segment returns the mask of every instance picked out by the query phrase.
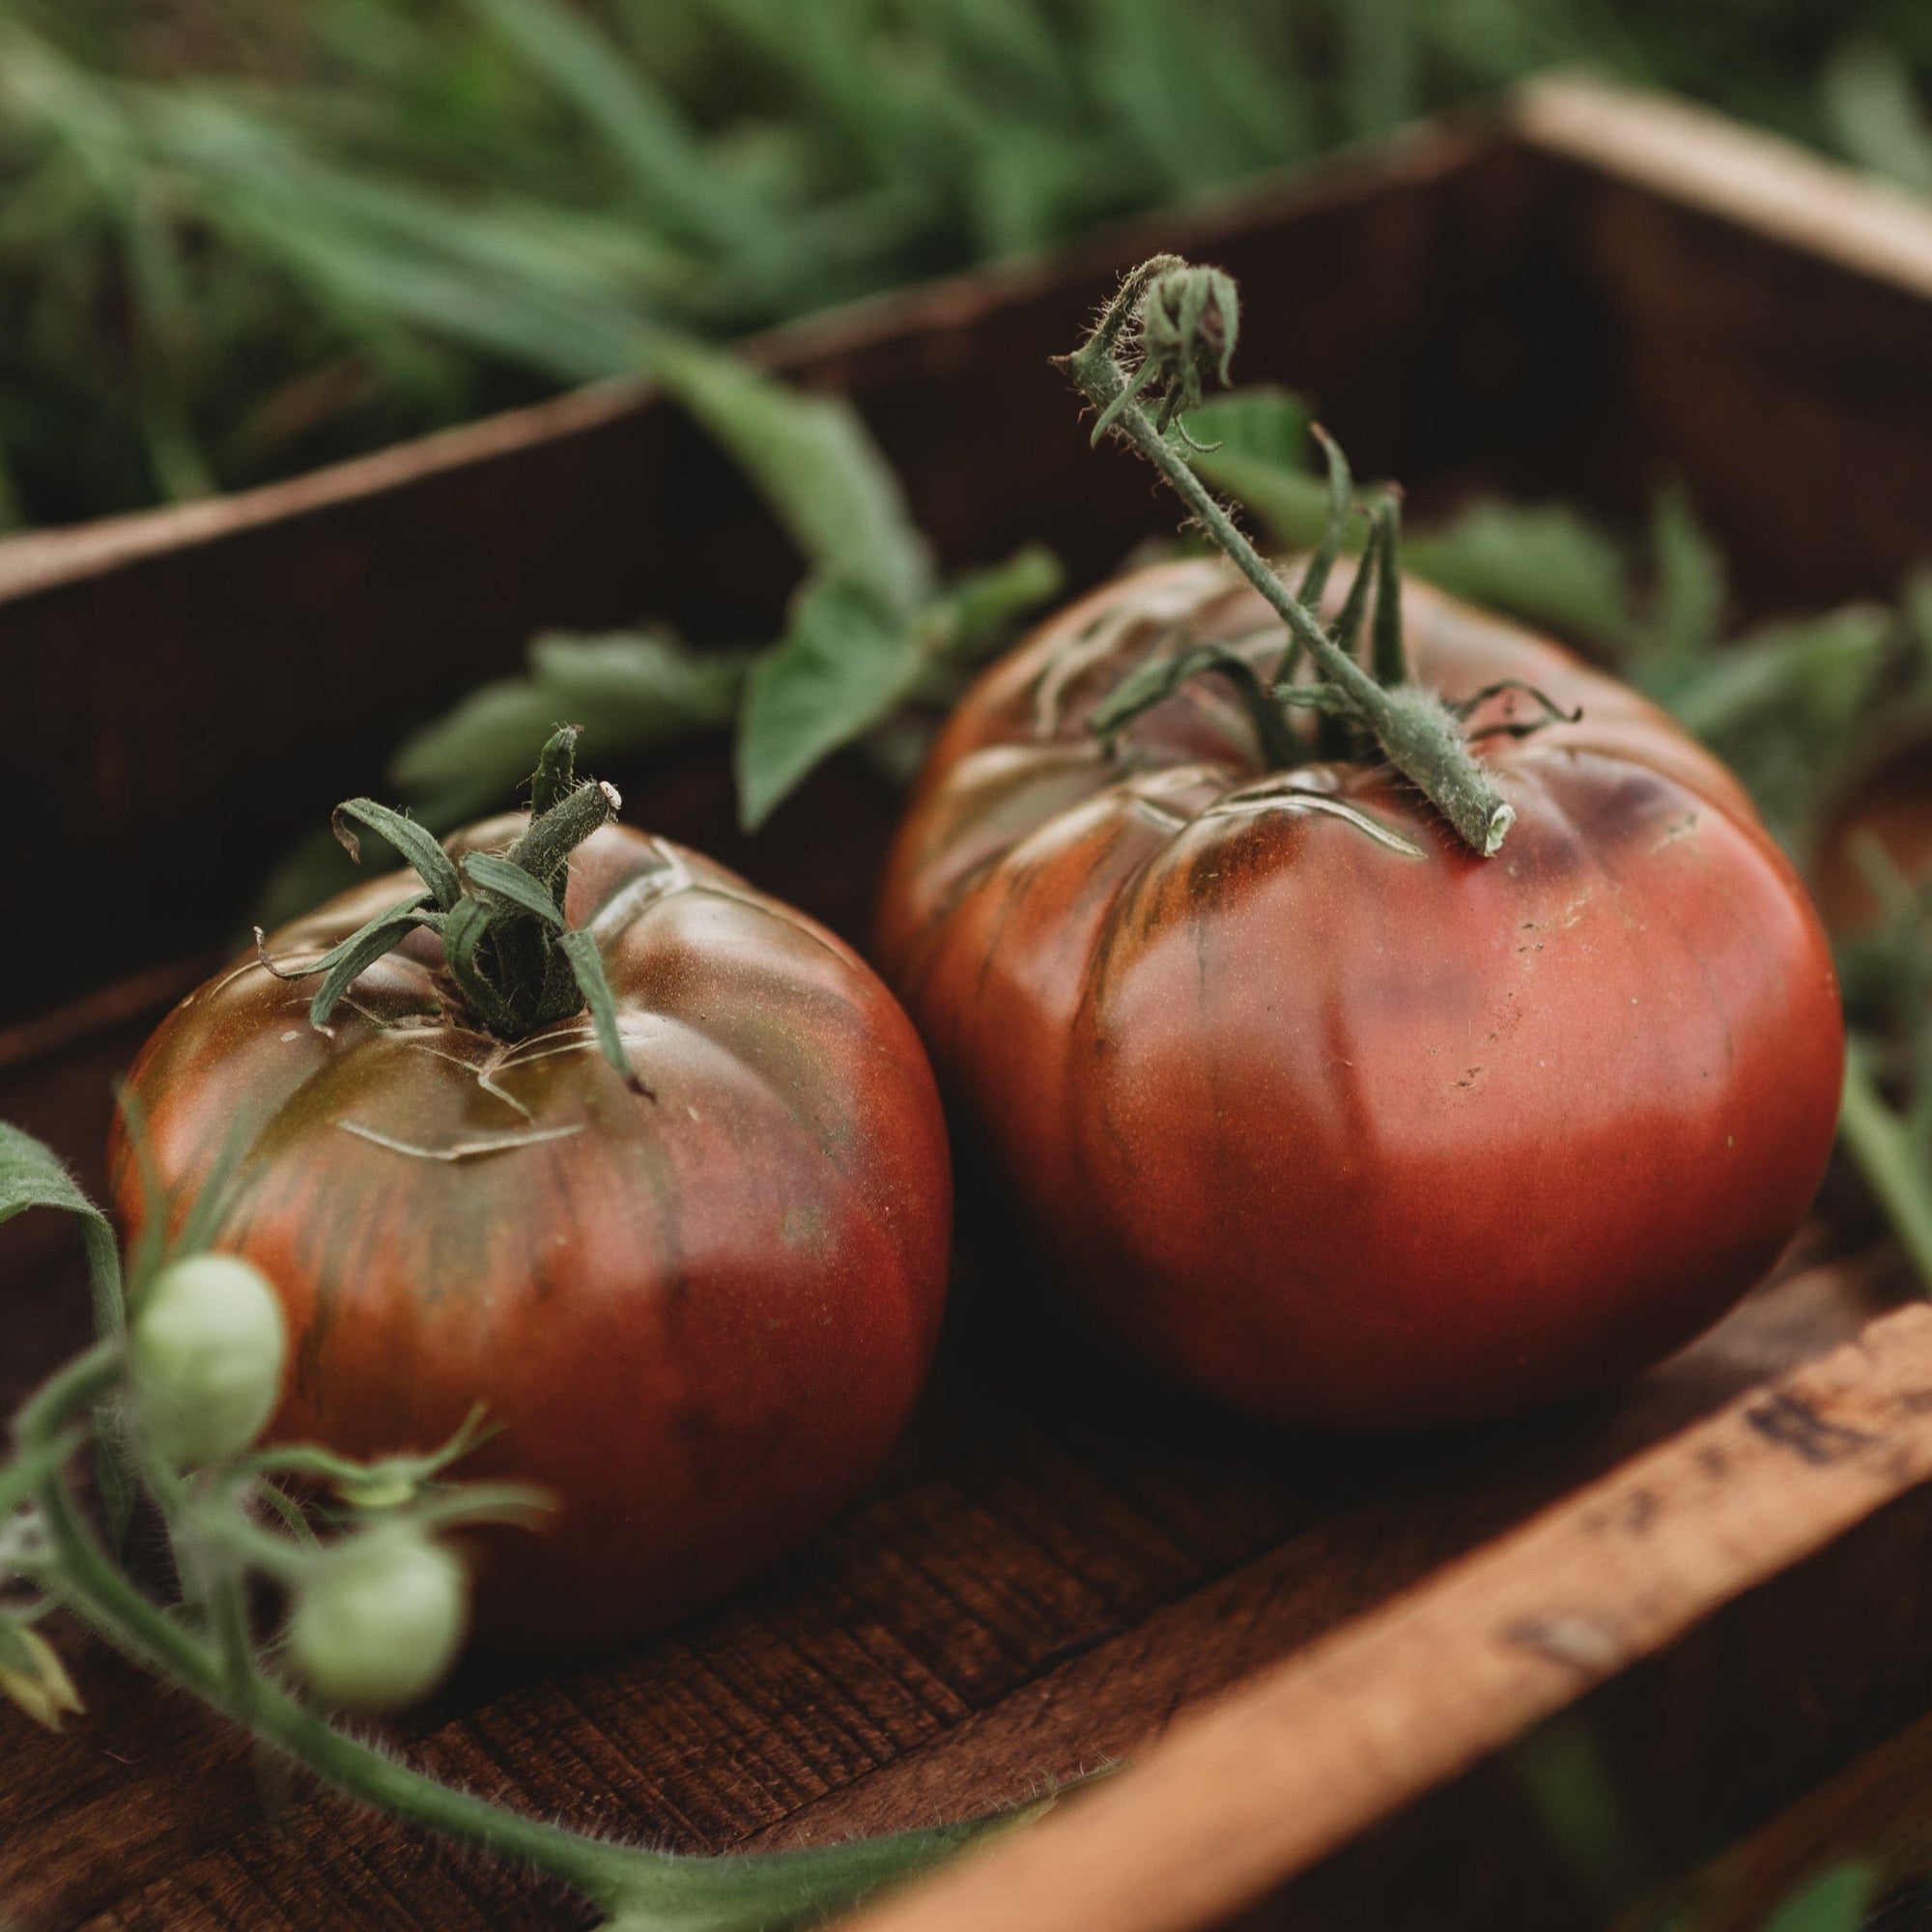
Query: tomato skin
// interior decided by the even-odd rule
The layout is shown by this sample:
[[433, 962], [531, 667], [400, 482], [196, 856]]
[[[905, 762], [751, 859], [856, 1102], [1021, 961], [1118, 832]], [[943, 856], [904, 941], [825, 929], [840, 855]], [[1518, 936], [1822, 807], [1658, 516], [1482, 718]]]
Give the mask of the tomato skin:
[[[367, 1456], [433, 1449], [480, 1399], [497, 1431], [456, 1473], [537, 1481], [562, 1504], [554, 1528], [494, 1535], [477, 1605], [486, 1641], [545, 1650], [610, 1642], [660, 1625], [719, 1595], [826, 1522], [873, 1474], [908, 1417], [936, 1345], [948, 1272], [952, 1192], [943, 1121], [930, 1070], [909, 1022], [876, 977], [830, 933], [695, 854], [612, 825], [573, 855], [566, 917], [597, 928], [631, 1060], [655, 1099], [629, 1093], [579, 1017], [510, 1046], [434, 1016], [440, 946], [424, 932], [361, 976], [324, 1037], [305, 1023], [312, 982], [284, 982], [246, 958], [188, 998], [152, 1038], [129, 1076], [178, 1215], [238, 1135], [248, 1150], [214, 1244], [253, 1260], [282, 1295], [290, 1329], [289, 1378], [270, 1435]], [[400, 875], [370, 883], [270, 939], [270, 956], [310, 957], [410, 889]], [[123, 1141], [113, 1151], [117, 1207], [131, 1234], [142, 1218], [138, 1174]], [[470, 828], [449, 849], [502, 849], [526, 823], [516, 816]]]
[[1295, 1423], [1419, 1425], [1512, 1412], [1617, 1378], [1701, 1331], [1762, 1273], [1795, 1231], [1821, 1179], [1833, 1135], [1844, 1038], [1830, 952], [1802, 887], [1731, 777], [1652, 706], [1556, 647], [1416, 585], [1406, 592], [1414, 674], [1453, 698], [1518, 677], [1583, 719], [1483, 747], [1518, 820], [1498, 857], [1480, 861], [1384, 769], [1340, 764], [1264, 775], [1223, 686], [1195, 682], [1129, 727], [1118, 764], [1095, 748], [1084, 719], [1127, 670], [1176, 636], [1278, 638], [1260, 600], [1214, 563], [1181, 563], [1123, 577], [1059, 617], [977, 683], [937, 745], [887, 867], [877, 952], [934, 1053], [967, 1159], [985, 1162], [1023, 1211], [1092, 1326], [1197, 1386], [1262, 1416]]

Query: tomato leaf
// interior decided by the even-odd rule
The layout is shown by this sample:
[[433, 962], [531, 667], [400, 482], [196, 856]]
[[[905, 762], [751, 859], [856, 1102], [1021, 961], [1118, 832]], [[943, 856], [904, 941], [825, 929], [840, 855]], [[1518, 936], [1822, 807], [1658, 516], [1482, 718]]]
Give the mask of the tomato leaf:
[[102, 1338], [122, 1331], [126, 1321], [118, 1243], [110, 1220], [87, 1197], [50, 1149], [15, 1126], [0, 1122], [0, 1224], [34, 1207], [54, 1208], [79, 1218], [90, 1271], [97, 1334]]
[[[126, 1301], [119, 1248], [113, 1226], [105, 1213], [92, 1203], [49, 1148], [12, 1124], [0, 1122], [0, 1224], [34, 1207], [54, 1208], [78, 1218], [88, 1264], [95, 1331], [100, 1340], [125, 1332]], [[124, 1442], [112, 1413], [103, 1409], [96, 1417], [95, 1436], [97, 1479], [114, 1541], [118, 1544], [131, 1516], [134, 1481]]]
[[1004, 641], [1017, 619], [1057, 594], [1065, 582], [1065, 570], [1056, 554], [1043, 545], [1030, 543], [1001, 563], [958, 576], [941, 592], [932, 609], [942, 639], [935, 651], [948, 665], [971, 664]]
[[1875, 1891], [1878, 1874], [1872, 1866], [1857, 1860], [1831, 1866], [1785, 1898], [1765, 1923], [1763, 1932], [1859, 1932]]
[[1656, 584], [1649, 651], [1668, 668], [1690, 664], [1718, 642], [1727, 589], [1723, 558], [1697, 517], [1688, 492], [1680, 485], [1661, 492], [1654, 506], [1652, 531]]
[[[1442, 527], [1406, 542], [1406, 571], [1454, 593], [1603, 647], [1628, 642], [1635, 623], [1628, 562], [1616, 543], [1569, 505], [1522, 505], [1483, 498]], [[1321, 483], [1308, 469], [1308, 440], [1312, 428], [1306, 407], [1286, 391], [1264, 386], [1205, 403], [1187, 416], [1190, 437], [1218, 447], [1199, 451], [1178, 444], [1199, 475], [1259, 517], [1274, 542], [1290, 549], [1313, 548], [1333, 533], [1335, 487], [1352, 487], [1345, 469]], [[1657, 537], [1661, 592], [1657, 624], [1664, 637], [1695, 639], [1713, 632], [1722, 600], [1721, 568], [1681, 498], [1660, 508]], [[1325, 585], [1324, 570], [1301, 593], [1306, 603]], [[1361, 549], [1365, 535], [1350, 529], [1341, 548]]]
[[1328, 516], [1329, 487], [1310, 472], [1308, 449], [1310, 419], [1306, 406], [1288, 390], [1266, 385], [1247, 388], [1204, 403], [1187, 413], [1186, 433], [1201, 449], [1175, 436], [1175, 446], [1207, 484], [1248, 508], [1264, 524], [1272, 541], [1287, 548], [1312, 548], [1319, 542]]
[[1412, 572], [1456, 595], [1548, 627], [1569, 638], [1608, 648], [1628, 640], [1634, 623], [1629, 563], [1615, 542], [1575, 509], [1561, 504], [1523, 505], [1486, 499], [1471, 504], [1445, 527], [1407, 541], [1406, 566]]
[[1203, 402], [1188, 412], [1187, 428], [1197, 443], [1218, 447], [1189, 452], [1195, 456], [1213, 455], [1227, 460], [1243, 459], [1297, 473], [1308, 473], [1312, 417], [1306, 403], [1295, 394], [1275, 384], [1255, 384]]
[[655, 338], [647, 360], [651, 372], [736, 460], [810, 564], [822, 574], [865, 588], [882, 608], [907, 617], [933, 593], [933, 571], [927, 548], [910, 519], [897, 479], [850, 404], [836, 396], [798, 393], [744, 360], [680, 336]]
[[529, 746], [567, 718], [583, 723], [578, 756], [592, 766], [726, 727], [735, 714], [750, 656], [741, 652], [695, 654], [668, 636], [648, 632], [582, 637], [552, 633], [538, 638], [529, 648], [527, 676], [486, 684], [403, 746], [391, 765], [390, 778], [422, 802], [421, 815], [438, 823], [457, 823], [512, 796], [528, 775]]
[[835, 577], [810, 580], [796, 598], [785, 637], [754, 666], [749, 681], [736, 754], [741, 821], [748, 830], [756, 828], [817, 763], [886, 718], [914, 689], [927, 662], [917, 628], [864, 582]]

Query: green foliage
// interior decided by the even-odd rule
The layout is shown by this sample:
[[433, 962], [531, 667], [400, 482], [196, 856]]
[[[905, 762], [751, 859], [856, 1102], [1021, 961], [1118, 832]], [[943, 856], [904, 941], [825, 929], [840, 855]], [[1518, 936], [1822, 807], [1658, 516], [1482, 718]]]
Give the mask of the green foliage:
[[[666, 327], [712, 340], [972, 261], [1043, 247], [1118, 215], [1307, 156], [1556, 61], [1696, 94], [1920, 187], [1932, 186], [1932, 24], [1917, 0], [1761, 0], [1753, 7], [1528, 0], [317, 0], [313, 7], [141, 6], [134, 0], [0, 0], [0, 522], [47, 523], [258, 481], [569, 384], [634, 368]], [[688, 405], [729, 412], [698, 374]]]
[[668, 635], [640, 632], [591, 637], [546, 634], [529, 645], [527, 676], [482, 685], [442, 719], [410, 740], [392, 762], [392, 776], [416, 803], [416, 816], [443, 831], [513, 797], [528, 774], [529, 748], [563, 723], [581, 723], [580, 756], [593, 766], [728, 726], [735, 713], [749, 656], [743, 652], [693, 654]]
[[1860, 1932], [1876, 1887], [1877, 1872], [1862, 1861], [1848, 1861], [1832, 1866], [1798, 1889], [1774, 1911], [1763, 1926], [1763, 1932]]
[[917, 638], [867, 586], [837, 576], [814, 581], [795, 602], [784, 635], [751, 671], [736, 761], [742, 814], [747, 827], [756, 827], [811, 768], [832, 751], [882, 721], [912, 692], [922, 668]]
[[658, 342], [648, 358], [653, 372], [744, 469], [813, 569], [864, 588], [897, 618], [909, 617], [932, 591], [932, 569], [923, 541], [911, 523], [896, 477], [844, 398], [793, 392], [739, 358], [684, 340]]
[[103, 1337], [120, 1332], [125, 1321], [119, 1250], [110, 1221], [87, 1197], [47, 1147], [11, 1124], [0, 1122], [0, 1224], [34, 1207], [53, 1208], [74, 1215], [80, 1221], [93, 1289], [97, 1332]]
[[1635, 624], [1627, 558], [1618, 544], [1576, 508], [1566, 504], [1521, 505], [1480, 498], [1466, 506], [1446, 529], [1407, 539], [1404, 560], [1410, 571], [1471, 602], [1501, 608], [1582, 642], [1607, 648], [1632, 635]]

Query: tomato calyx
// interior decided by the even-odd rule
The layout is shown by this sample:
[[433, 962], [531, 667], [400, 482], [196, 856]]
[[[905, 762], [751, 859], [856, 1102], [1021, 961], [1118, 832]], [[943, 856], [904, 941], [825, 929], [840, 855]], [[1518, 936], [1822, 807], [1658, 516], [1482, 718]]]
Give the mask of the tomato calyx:
[[266, 969], [287, 980], [321, 976], [308, 1014], [310, 1025], [323, 1030], [357, 977], [420, 927], [441, 940], [444, 968], [468, 1013], [484, 1031], [510, 1042], [586, 1010], [603, 1056], [640, 1096], [655, 1097], [630, 1065], [619, 1033], [614, 1000], [593, 934], [566, 924], [564, 908], [571, 852], [615, 816], [620, 801], [612, 786], [575, 775], [576, 726], [562, 726], [544, 745], [532, 781], [529, 825], [505, 853], [469, 852], [455, 860], [424, 826], [365, 797], [345, 801], [332, 816], [333, 831], [352, 858], [359, 860], [358, 825], [392, 844], [423, 880], [423, 890], [376, 915], [346, 939], [314, 959], [294, 965], [270, 957], [262, 930], [256, 929], [257, 953]]
[[[1151, 672], [1128, 709], [1124, 689], [1106, 709], [1108, 736], [1188, 677], [1209, 671], [1229, 678], [1256, 728], [1263, 756], [1272, 766], [1301, 761], [1300, 740], [1288, 722], [1294, 708], [1317, 712], [1316, 755], [1360, 755], [1375, 748], [1429, 799], [1466, 845], [1483, 858], [1497, 852], [1517, 815], [1471, 751], [1459, 720], [1435, 694], [1409, 682], [1401, 618], [1400, 511], [1393, 492], [1370, 510], [1370, 538], [1338, 623], [1330, 628], [1314, 612], [1356, 508], [1348, 464], [1330, 438], [1320, 438], [1329, 466], [1329, 514], [1321, 544], [1295, 593], [1289, 590], [1197, 475], [1170, 435], [1188, 440], [1180, 412], [1200, 400], [1207, 377], [1226, 383], [1238, 326], [1238, 292], [1227, 273], [1162, 254], [1131, 270], [1078, 350], [1059, 363], [1097, 413], [1093, 440], [1112, 433], [1144, 456], [1181, 497], [1191, 516], [1283, 619], [1288, 633], [1276, 670], [1269, 680], [1231, 652], [1202, 656], [1165, 684], [1166, 667]], [[1354, 648], [1365, 619], [1370, 622], [1370, 667], [1359, 662]], [[1138, 397], [1151, 385], [1160, 395], [1157, 416], [1150, 416]], [[1304, 654], [1315, 671], [1312, 682], [1298, 676]], [[1137, 359], [1131, 371], [1121, 360], [1122, 351]]]

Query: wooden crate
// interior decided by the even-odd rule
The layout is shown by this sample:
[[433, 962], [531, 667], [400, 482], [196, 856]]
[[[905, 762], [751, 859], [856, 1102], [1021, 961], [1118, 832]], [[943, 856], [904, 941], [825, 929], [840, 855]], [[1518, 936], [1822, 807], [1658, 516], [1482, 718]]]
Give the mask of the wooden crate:
[[[810, 1842], [988, 1807], [1119, 1756], [1132, 1765], [1041, 1825], [871, 1912], [877, 1931], [1595, 1925], [1623, 1890], [1724, 1849], [1742, 1911], [1828, 1849], [1882, 1833], [1901, 1883], [1932, 1860], [1899, 1795], [1925, 1789], [1932, 1753], [1932, 1321], [1889, 1264], [1822, 1229], [1778, 1280], [1699, 1345], [1618, 1395], [1520, 1423], [1416, 1439], [1270, 1434], [1093, 1366], [962, 1306], [929, 1400], [893, 1468], [838, 1526], [770, 1576], [650, 1645], [543, 1673], [479, 1662], [403, 1735], [425, 1766], [536, 1811], [696, 1851]], [[761, 353], [802, 381], [849, 392], [874, 426], [949, 564], [987, 560], [1038, 536], [1092, 579], [1172, 512], [1126, 458], [1092, 452], [1049, 367], [1122, 267], [1161, 245], [1225, 262], [1249, 300], [1239, 374], [1310, 391], [1365, 471], [1403, 474], [1426, 507], [1480, 481], [1634, 514], [1661, 475], [1683, 476], [1727, 545], [1754, 608], [1889, 591], [1932, 541], [1932, 213], [1765, 140], [1660, 100], [1548, 83], [1491, 124], [1451, 125], [1033, 264], [924, 289], [770, 336]], [[700, 639], [769, 634], [794, 568], [781, 540], [715, 453], [641, 387], [588, 392], [241, 497], [0, 544], [0, 758], [30, 829], [0, 874], [0, 1114], [50, 1138], [98, 1189], [111, 1078], [157, 1014], [222, 947], [266, 863], [348, 790], [374, 787], [398, 730], [515, 659], [532, 629], [669, 616]], [[264, 1775], [230, 1732], [75, 1638], [89, 1716], [56, 1739], [0, 1720], [0, 1914], [37, 1927], [554, 1927], [585, 1922], [574, 1902]], [[632, 795], [633, 816], [698, 843], [854, 931], [892, 807], [858, 772], [834, 768], [756, 840], [735, 836], [722, 757], [677, 758]], [[73, 1243], [49, 1216], [0, 1230], [0, 1398], [14, 1399], [86, 1325]], [[1617, 1795], [1627, 1851], [1609, 1871], [1560, 1848], [1534, 1774], [1584, 1739]]]

